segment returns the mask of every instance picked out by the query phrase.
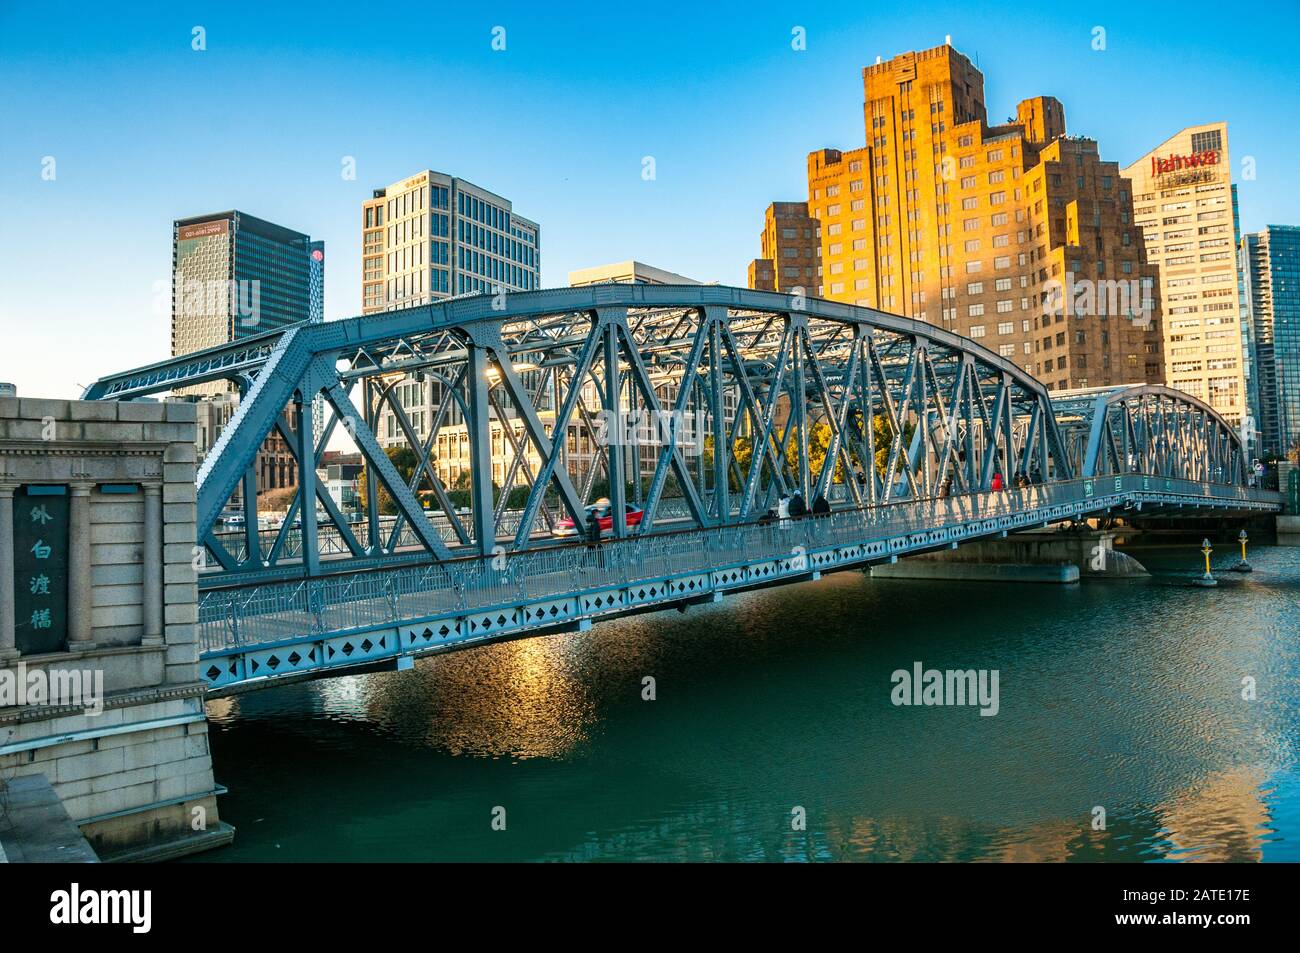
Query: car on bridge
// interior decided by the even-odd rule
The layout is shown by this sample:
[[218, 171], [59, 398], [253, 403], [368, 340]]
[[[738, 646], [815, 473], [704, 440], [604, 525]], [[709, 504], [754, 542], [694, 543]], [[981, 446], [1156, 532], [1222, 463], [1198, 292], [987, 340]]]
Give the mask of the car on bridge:
[[[613, 521], [611, 500], [603, 498], [585, 507], [584, 526], [576, 527], [572, 518], [558, 520], [551, 534], [557, 538], [569, 538], [586, 536], [587, 532], [586, 526], [594, 515], [599, 524], [602, 536], [612, 534]], [[642, 508], [631, 503], [625, 504], [626, 524], [629, 528], [638, 526], [644, 514]]]

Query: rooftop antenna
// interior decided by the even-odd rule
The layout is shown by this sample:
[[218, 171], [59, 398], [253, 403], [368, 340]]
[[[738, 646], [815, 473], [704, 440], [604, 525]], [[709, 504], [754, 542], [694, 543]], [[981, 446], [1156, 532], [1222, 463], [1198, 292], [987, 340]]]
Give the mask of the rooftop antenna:
[[945, 36], [945, 46], [952, 46], [952, 37], [950, 33]]

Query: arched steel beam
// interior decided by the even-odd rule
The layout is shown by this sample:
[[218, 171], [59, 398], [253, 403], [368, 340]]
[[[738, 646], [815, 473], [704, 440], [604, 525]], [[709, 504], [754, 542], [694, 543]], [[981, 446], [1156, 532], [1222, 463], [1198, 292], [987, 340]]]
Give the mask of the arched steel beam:
[[[467, 425], [474, 471], [490, 469], [484, 425], [491, 410], [484, 374], [494, 365], [540, 459], [537, 483], [515, 534], [516, 548], [526, 546], [544, 491], [553, 480], [570, 515], [579, 516], [584, 502], [571, 487], [559, 448], [574, 414], [589, 412], [579, 397], [587, 376], [598, 372], [606, 412], [624, 401], [658, 413], [671, 404], [675, 418], [690, 406], [706, 422], [715, 448], [711, 467], [683, 459], [672, 435], [659, 455], [645, 499], [651, 515], [671, 471], [697, 526], [730, 521], [733, 497], [743, 518], [755, 500], [770, 500], [774, 488], [798, 487], [806, 497], [827, 493], [838, 465], [869, 484], [868, 503], [933, 494], [949, 474], [971, 489], [987, 484], [995, 465], [1010, 474], [1022, 461], [1051, 459], [1053, 480], [1073, 474], [1046, 387], [1013, 362], [967, 339], [929, 324], [847, 304], [723, 286], [608, 285], [518, 293], [475, 296], [321, 324], [303, 324], [96, 381], [86, 397], [128, 399], [198, 382], [246, 374], [255, 381], [200, 471], [200, 524], [209, 528], [285, 405], [326, 395], [386, 484], [427, 550], [440, 558], [446, 553], [405, 482], [390, 467], [371, 430], [376, 421], [360, 419], [340, 380], [469, 367]], [[552, 397], [553, 430], [549, 432], [511, 363], [530, 356], [540, 358], [527, 364], [572, 364], [568, 395]], [[476, 476], [476, 544], [486, 553], [501, 530], [490, 502], [490, 472]], [[675, 397], [659, 400], [656, 369], [671, 365], [681, 369]], [[881, 481], [872, 428], [876, 420], [885, 421], [889, 444]], [[617, 534], [622, 534], [621, 477], [610, 480]], [[601, 449], [609, 473], [623, 475], [621, 447]], [[748, 472], [733, 456], [740, 438], [752, 443]], [[812, 447], [809, 436], [819, 426], [828, 445]], [[846, 497], [861, 502], [863, 494], [856, 483]]]
[[1239, 435], [1225, 419], [1207, 403], [1187, 393], [1164, 385], [1132, 384], [1055, 393], [1051, 402], [1059, 426], [1072, 431], [1080, 442], [1079, 476], [1093, 476], [1136, 469], [1160, 471], [1161, 475], [1244, 486], [1244, 453]]

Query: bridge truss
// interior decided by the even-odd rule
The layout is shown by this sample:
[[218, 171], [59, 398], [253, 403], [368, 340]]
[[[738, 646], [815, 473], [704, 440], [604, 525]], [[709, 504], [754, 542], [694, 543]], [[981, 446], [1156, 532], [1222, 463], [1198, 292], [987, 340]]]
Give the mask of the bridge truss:
[[[1040, 526], [1109, 513], [1245, 515], [1279, 510], [1279, 495], [1247, 487], [1240, 443], [1226, 422], [1201, 402], [1165, 387], [1133, 386], [1051, 394], [1024, 370], [970, 341], [923, 323], [842, 304], [718, 286], [610, 285], [468, 298], [325, 324], [299, 325], [102, 379], [86, 391], [86, 399], [131, 399], [226, 379], [241, 390], [240, 406], [198, 471], [198, 539], [214, 562], [200, 577], [199, 629], [203, 676], [215, 695], [296, 679], [410, 664], [413, 657], [524, 635], [586, 628], [602, 618], [701, 601]], [[282, 436], [300, 463], [298, 487], [282, 527], [258, 531], [254, 458], [270, 433]], [[340, 425], [365, 459], [366, 505], [359, 521], [348, 519], [316, 477], [316, 466]], [[547, 532], [606, 492], [612, 505], [611, 540], [600, 545], [559, 545]], [[761, 518], [781, 493], [831, 500], [830, 512], [788, 521]], [[413, 381], [437, 388], [436, 410], [427, 421], [408, 412], [397, 390]], [[456, 508], [440, 449], [453, 447], [469, 478], [468, 508]], [[248, 518], [243, 531], [222, 534], [217, 524], [239, 486]], [[382, 446], [410, 449], [416, 464], [403, 475]], [[330, 417], [318, 436], [309, 419], [314, 401], [324, 401]], [[639, 506], [640, 521], [625, 519], [625, 502]], [[397, 512], [381, 513], [381, 486]], [[513, 508], [507, 501], [514, 487], [527, 488]]]
[[[988, 488], [997, 472], [1007, 484], [1016, 472], [1067, 480], [1076, 471], [1058, 431], [1047, 390], [1018, 366], [964, 338], [923, 323], [848, 305], [728, 287], [609, 285], [464, 298], [349, 320], [296, 326], [99, 380], [85, 395], [88, 399], [129, 399], [220, 380], [232, 381], [244, 395], [233, 418], [201, 465], [198, 495], [199, 536], [219, 574], [251, 581], [451, 558], [462, 553], [520, 552], [538, 543], [561, 518], [585, 520], [584, 508], [599, 494], [610, 499], [615, 537], [743, 523], [763, 514], [783, 492], [861, 507]], [[282, 435], [299, 463], [299, 489], [278, 532], [258, 531], [253, 458], [272, 433]], [[340, 425], [365, 459], [366, 505], [362, 521], [349, 520], [315, 478], [315, 465]], [[458, 511], [436, 450], [444, 434], [468, 449], [455, 459], [469, 475], [469, 513]], [[430, 421], [413, 421], [396, 390], [411, 379], [437, 389], [440, 399]], [[219, 521], [240, 486], [248, 516], [241, 534], [220, 533]], [[409, 477], [398, 472], [383, 444], [409, 447], [418, 463]], [[330, 417], [318, 440], [312, 435], [310, 407], [323, 399]], [[506, 508], [512, 489], [531, 487], [522, 507]], [[379, 436], [385, 409], [400, 439]], [[638, 526], [627, 525], [626, 502], [644, 511]], [[395, 519], [380, 513], [380, 491], [396, 505]]]
[[1245, 463], [1239, 436], [1225, 420], [1207, 404], [1183, 392], [1161, 385], [1127, 385], [1056, 393], [1052, 405], [1075, 473], [1091, 476], [1137, 472], [1233, 485], [1244, 483]]

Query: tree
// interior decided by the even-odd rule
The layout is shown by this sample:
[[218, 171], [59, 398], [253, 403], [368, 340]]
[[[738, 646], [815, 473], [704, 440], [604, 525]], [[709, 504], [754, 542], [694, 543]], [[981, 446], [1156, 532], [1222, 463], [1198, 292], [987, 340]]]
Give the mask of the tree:
[[[828, 420], [818, 420], [810, 423], [808, 445], [808, 466], [813, 479], [818, 479], [830, 447], [833, 432]], [[736, 466], [728, 470], [729, 487], [732, 492], [740, 492], [740, 482], [748, 475], [755, 451], [752, 437], [740, 437], [734, 441], [731, 453]], [[879, 413], [873, 417], [872, 442], [875, 468], [882, 477], [888, 462], [893, 430], [885, 416]], [[843, 444], [855, 471], [861, 469], [862, 463], [859, 447], [863, 438], [858, 415], [850, 415], [843, 434]], [[794, 425], [790, 422], [785, 430], [773, 430], [772, 438], [776, 446], [785, 445], [785, 457], [788, 473], [797, 473], [799, 468], [798, 434], [788, 432]], [[705, 436], [701, 464], [706, 486], [710, 486], [713, 462], [713, 436]], [[833, 483], [843, 483], [845, 479], [843, 458], [837, 455]], [[764, 476], [759, 480], [762, 486], [772, 477], [770, 463], [763, 459]], [[915, 426], [909, 422], [904, 429], [904, 443], [909, 442]]]
[[268, 490], [258, 495], [257, 501], [259, 510], [264, 510], [272, 512], [287, 511], [298, 492], [298, 486], [292, 486]]
[[[409, 484], [410, 479], [419, 463], [419, 456], [408, 446], [386, 448], [385, 453], [403, 480]], [[377, 480], [379, 512], [383, 515], [396, 515], [398, 511], [396, 503], [391, 497], [381, 480]], [[358, 491], [358, 504], [362, 512], [367, 511], [368, 476], [368, 465], [361, 470]]]

